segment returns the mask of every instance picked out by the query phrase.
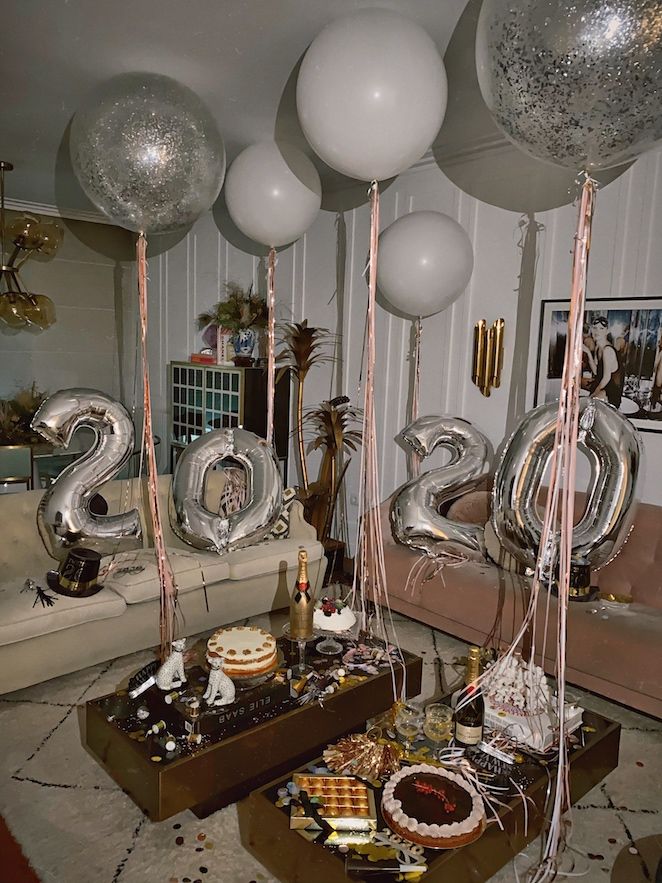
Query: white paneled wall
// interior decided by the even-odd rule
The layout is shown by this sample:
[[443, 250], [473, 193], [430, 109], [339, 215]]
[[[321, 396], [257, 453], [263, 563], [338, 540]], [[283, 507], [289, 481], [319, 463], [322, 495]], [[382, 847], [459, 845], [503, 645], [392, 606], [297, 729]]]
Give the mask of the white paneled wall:
[[[467, 418], [487, 434], [496, 449], [506, 432], [522, 255], [522, 216], [482, 202], [461, 192], [430, 160], [400, 177], [381, 194], [381, 229], [404, 213], [433, 208], [455, 217], [468, 232], [475, 249], [475, 270], [464, 295], [447, 312], [423, 321], [420, 413], [447, 413]], [[279, 318], [299, 320], [326, 327], [342, 335], [341, 364], [337, 372], [325, 365], [312, 369], [307, 382], [306, 405], [344, 392], [361, 405], [360, 369], [367, 291], [364, 275], [369, 236], [368, 205], [338, 215], [324, 211], [303, 239], [279, 254], [276, 277]], [[264, 265], [260, 258], [242, 252], [221, 236], [210, 213], [199, 221], [185, 239], [169, 251], [150, 261], [150, 339], [156, 431], [166, 438], [166, 366], [169, 360], [186, 358], [201, 345], [194, 326], [197, 314], [220, 297], [223, 283], [229, 280], [264, 288]], [[631, 170], [599, 193], [590, 264], [589, 297], [652, 295], [662, 290], [662, 208], [660, 196], [660, 154], [641, 158]], [[410, 369], [410, 323], [380, 309], [376, 320], [378, 337], [376, 399], [383, 497], [406, 479], [406, 456], [393, 439], [406, 424]], [[569, 206], [535, 216], [542, 226], [539, 233], [526, 386], [526, 406], [533, 404], [540, 299], [569, 296], [570, 260], [576, 210]], [[506, 321], [506, 348], [501, 388], [485, 399], [471, 383], [470, 368], [473, 324], [482, 317], [490, 323], [501, 315]], [[662, 474], [654, 466], [662, 453], [662, 437], [647, 432], [645, 439], [650, 471], [642, 498], [662, 504]], [[348, 495], [356, 493], [357, 469], [348, 474]], [[521, 287], [533, 288], [533, 277]]]

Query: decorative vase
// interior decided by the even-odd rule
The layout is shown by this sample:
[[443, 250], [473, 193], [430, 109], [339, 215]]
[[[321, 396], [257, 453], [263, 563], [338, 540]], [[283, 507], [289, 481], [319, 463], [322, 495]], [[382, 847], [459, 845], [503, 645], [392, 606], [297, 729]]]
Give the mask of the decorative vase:
[[242, 328], [236, 332], [231, 341], [234, 348], [235, 354], [234, 361], [237, 366], [250, 366], [252, 363], [252, 355], [256, 340], [256, 334], [254, 328]]
[[234, 353], [231, 342], [232, 340], [232, 332], [228, 329], [216, 326], [216, 363], [220, 365], [231, 363]]

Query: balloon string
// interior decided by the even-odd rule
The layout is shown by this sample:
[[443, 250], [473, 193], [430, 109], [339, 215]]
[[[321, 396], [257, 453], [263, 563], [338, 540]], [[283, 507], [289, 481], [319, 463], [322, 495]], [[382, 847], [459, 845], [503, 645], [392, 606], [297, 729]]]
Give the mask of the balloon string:
[[[416, 318], [414, 326], [414, 351], [413, 355], [414, 363], [414, 380], [412, 394], [410, 421], [412, 423], [418, 419], [420, 403], [420, 365], [422, 322], [421, 316]], [[411, 472], [413, 478], [420, 474], [421, 458], [419, 454], [414, 451], [411, 454]]]
[[[379, 190], [377, 181], [373, 181], [369, 189], [370, 205], [370, 242], [368, 299], [365, 342], [365, 375], [363, 421], [363, 441], [361, 453], [359, 496], [359, 528], [357, 542], [358, 566], [355, 570], [353, 580], [353, 599], [359, 592], [361, 629], [368, 630], [367, 602], [369, 597], [374, 603], [374, 630], [388, 646], [388, 637], [382, 607], [386, 608], [390, 621], [394, 644], [400, 652], [388, 599], [383, 535], [379, 507], [381, 501], [374, 396], [376, 341], [375, 323], [379, 224]], [[391, 654], [387, 654], [390, 667], [394, 700], [398, 698], [397, 682]], [[406, 670], [403, 662], [401, 693], [406, 695]]]
[[147, 343], [147, 285], [146, 236], [141, 232], [138, 237], [136, 250], [137, 258], [142, 358], [144, 410], [143, 431], [143, 443], [146, 451], [148, 491], [149, 505], [160, 588], [160, 655], [162, 663], [167, 658], [174, 635], [177, 592], [174, 576], [164, 541], [158, 494], [158, 482], [152, 420], [151, 399]]
[[593, 213], [597, 183], [587, 175], [582, 190], [573, 255], [571, 299], [561, 388], [549, 489], [534, 581], [536, 588], [545, 576], [551, 589], [557, 556], [552, 554], [560, 497], [560, 531], [558, 555], [558, 606], [556, 675], [557, 679], [557, 706], [559, 726], [559, 755], [553, 808], [541, 863], [531, 879], [536, 883], [553, 880], [558, 866], [558, 856], [564, 845], [566, 838], [563, 815], [570, 806], [570, 793], [564, 710], [565, 694], [567, 626], [574, 518], [577, 442], [579, 425], [582, 348], [587, 275]]
[[274, 406], [275, 392], [275, 275], [276, 253], [275, 248], [271, 247], [268, 257], [267, 284], [267, 299], [268, 313], [267, 336], [267, 417], [266, 440], [273, 445]]

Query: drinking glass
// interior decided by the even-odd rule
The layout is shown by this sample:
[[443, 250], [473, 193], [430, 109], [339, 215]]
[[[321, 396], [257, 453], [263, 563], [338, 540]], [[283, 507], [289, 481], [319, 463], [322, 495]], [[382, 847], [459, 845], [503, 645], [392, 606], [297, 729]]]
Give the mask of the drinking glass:
[[432, 742], [435, 756], [439, 747], [438, 743], [450, 741], [452, 733], [452, 727], [453, 713], [450, 707], [441, 703], [433, 703], [425, 707], [425, 716], [423, 724], [423, 731], [425, 736]]
[[416, 705], [409, 703], [405, 703], [398, 708], [395, 720], [395, 729], [402, 738], [405, 751], [410, 751], [412, 746], [412, 741], [420, 732], [422, 721], [422, 716], [421, 709]]

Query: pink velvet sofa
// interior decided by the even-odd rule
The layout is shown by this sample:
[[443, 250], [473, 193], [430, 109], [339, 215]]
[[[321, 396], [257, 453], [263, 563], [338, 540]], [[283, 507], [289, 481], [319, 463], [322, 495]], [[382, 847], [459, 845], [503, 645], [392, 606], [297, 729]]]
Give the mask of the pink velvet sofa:
[[[594, 574], [593, 581], [603, 593], [632, 596], [631, 604], [611, 604], [571, 602], [568, 615], [567, 681], [662, 719], [662, 507], [640, 504], [632, 533], [619, 555], [607, 566]], [[490, 563], [446, 567], [430, 578], [432, 567], [417, 568], [418, 576], [411, 580], [412, 566], [421, 560], [419, 554], [397, 543], [391, 535], [387, 501], [381, 507], [389, 598], [392, 609], [466, 641], [481, 645], [506, 646], [519, 626], [528, 601], [529, 579]], [[485, 491], [476, 491], [453, 503], [448, 514], [460, 521], [483, 524], [488, 520], [490, 495]], [[552, 598], [544, 668], [554, 673], [556, 598]], [[543, 646], [544, 611], [538, 618], [537, 650]]]

